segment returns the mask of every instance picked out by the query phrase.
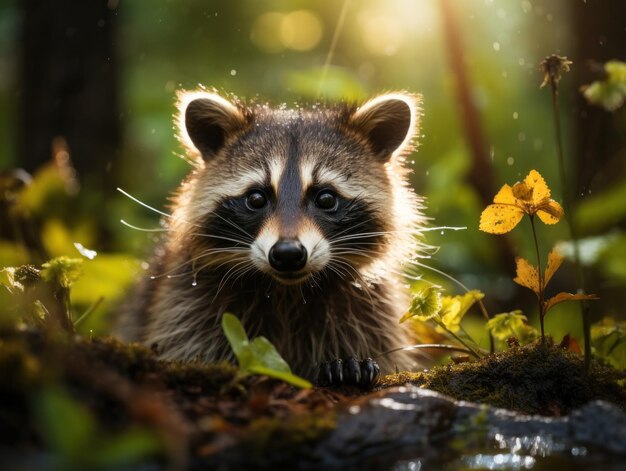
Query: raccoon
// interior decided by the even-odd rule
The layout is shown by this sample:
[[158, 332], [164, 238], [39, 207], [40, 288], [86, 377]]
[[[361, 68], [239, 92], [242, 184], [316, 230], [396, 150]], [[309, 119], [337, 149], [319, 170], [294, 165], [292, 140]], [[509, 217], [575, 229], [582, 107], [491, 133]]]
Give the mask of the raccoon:
[[[422, 201], [408, 185], [405, 156], [412, 151], [419, 120], [419, 96], [407, 93], [388, 93], [370, 100], [360, 106], [349, 104], [292, 109], [253, 105], [205, 91], [179, 93], [177, 124], [179, 137], [194, 168], [172, 198], [171, 215], [163, 220], [167, 231], [119, 331], [126, 340], [140, 341], [156, 349], [162, 359], [211, 361], [234, 358], [220, 325], [225, 311], [237, 315], [250, 337], [266, 336], [297, 374], [314, 380], [319, 363], [338, 358], [373, 356], [415, 342], [399, 320], [407, 306], [406, 285], [401, 272], [421, 248], [416, 234], [423, 225]], [[407, 351], [398, 351], [377, 359], [383, 373], [412, 368], [414, 360]]]

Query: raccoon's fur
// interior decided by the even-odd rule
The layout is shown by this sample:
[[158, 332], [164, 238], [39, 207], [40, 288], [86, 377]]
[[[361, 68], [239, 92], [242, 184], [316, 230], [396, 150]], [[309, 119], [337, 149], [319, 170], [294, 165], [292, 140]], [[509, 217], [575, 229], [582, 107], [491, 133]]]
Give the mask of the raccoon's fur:
[[[354, 105], [322, 106], [296, 110], [229, 101], [218, 94], [201, 91], [180, 93], [178, 122], [180, 139], [195, 167], [173, 197], [171, 216], [164, 220], [168, 234], [157, 252], [119, 331], [121, 336], [154, 347], [164, 359], [209, 361], [234, 358], [220, 326], [223, 313], [230, 312], [239, 317], [250, 337], [266, 336], [297, 374], [312, 378], [320, 361], [349, 357], [366, 358], [413, 342], [399, 319], [407, 307], [406, 288], [402, 275], [405, 265], [419, 249], [415, 236], [423, 221], [420, 211], [421, 201], [408, 186], [404, 160], [418, 127], [418, 97], [403, 93], [384, 94], [358, 107]], [[397, 352], [377, 359], [383, 372], [410, 368], [414, 363], [408, 352]]]

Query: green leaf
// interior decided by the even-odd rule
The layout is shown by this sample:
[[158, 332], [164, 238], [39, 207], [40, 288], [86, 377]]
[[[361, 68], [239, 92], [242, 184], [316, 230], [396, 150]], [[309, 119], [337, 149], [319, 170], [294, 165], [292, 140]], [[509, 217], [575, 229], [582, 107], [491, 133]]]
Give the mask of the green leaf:
[[256, 337], [250, 344], [250, 348], [255, 359], [260, 364], [275, 371], [285, 373], [291, 373], [291, 369], [285, 360], [280, 355], [273, 345], [264, 337]]
[[614, 318], [606, 317], [592, 326], [591, 331], [592, 347], [595, 355], [603, 359], [613, 366], [619, 369], [626, 369], [626, 321], [617, 322]]
[[592, 104], [600, 106], [609, 111], [614, 111], [621, 107], [626, 99], [626, 63], [615, 60], [605, 63], [604, 68], [607, 75], [606, 79], [592, 82], [590, 85], [582, 87], [583, 94], [588, 101]]
[[74, 282], [78, 280], [82, 273], [83, 261], [82, 259], [72, 258], [66, 256], [62, 256], [50, 260], [42, 265], [41, 275], [44, 280], [66, 289], [69, 289]]
[[257, 365], [251, 368], [251, 373], [272, 377], [286, 382], [298, 387], [305, 389], [311, 388], [312, 386], [311, 382], [310, 382], [305, 379], [290, 373], [283, 372], [274, 370], [266, 367]]
[[441, 293], [439, 289], [431, 286], [418, 291], [414, 296], [408, 311], [400, 320], [400, 324], [410, 318], [415, 317], [423, 322], [433, 318], [438, 315], [442, 307]]
[[227, 338], [240, 364], [242, 363], [240, 356], [243, 350], [249, 343], [248, 337], [241, 323], [237, 317], [229, 313], [224, 313], [222, 320], [222, 327]]
[[83, 453], [92, 440], [96, 431], [96, 423], [88, 410], [83, 406], [75, 401], [66, 393], [59, 389], [49, 389], [37, 396], [35, 404], [36, 420], [37, 425], [45, 441], [53, 451], [60, 453], [64, 459], [68, 460]]
[[484, 294], [478, 290], [472, 290], [464, 294], [452, 297], [448, 296], [442, 297], [442, 307], [439, 315], [441, 319], [441, 322], [446, 329], [452, 332], [458, 332], [460, 329], [460, 323], [471, 307], [478, 301], [484, 298]]
[[291, 369], [287, 363], [280, 355], [274, 346], [264, 337], [257, 337], [250, 341], [241, 323], [237, 317], [229, 313], [224, 313], [222, 320], [222, 326], [225, 334], [237, 358], [241, 372], [244, 374], [261, 374], [283, 380], [298, 387], [307, 388], [312, 386], [310, 382], [291, 373]]
[[516, 337], [521, 340], [522, 337], [526, 338], [530, 336], [530, 332], [528, 332], [527, 318], [519, 309], [511, 312], [498, 314], [489, 320], [486, 325], [487, 328], [495, 338], [502, 341], [506, 340], [510, 337]]
[[161, 449], [161, 444], [154, 432], [147, 430], [135, 429], [137, 430], [129, 430], [119, 435], [114, 436], [106, 440], [102, 440], [93, 450], [92, 462], [96, 464], [99, 469], [116, 469], [125, 468], [151, 455], [153, 455]]
[[23, 284], [15, 280], [15, 275], [16, 267], [4, 267], [0, 272], [0, 285], [4, 286], [11, 294], [17, 291], [21, 292], [25, 290]]

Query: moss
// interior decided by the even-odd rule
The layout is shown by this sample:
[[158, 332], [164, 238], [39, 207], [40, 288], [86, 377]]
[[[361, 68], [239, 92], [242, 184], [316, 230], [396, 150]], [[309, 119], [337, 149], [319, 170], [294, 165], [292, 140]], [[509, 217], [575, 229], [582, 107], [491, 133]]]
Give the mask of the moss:
[[589, 371], [585, 371], [583, 357], [546, 343], [546, 345], [532, 344], [489, 355], [476, 361], [438, 366], [424, 374], [408, 374], [404, 373], [383, 378], [381, 385], [389, 386], [409, 382], [450, 396], [456, 399], [484, 403], [529, 414], [562, 415], [593, 400], [604, 399], [626, 408], [626, 390], [617, 383], [626, 374], [594, 362]]
[[210, 395], [219, 393], [224, 387], [232, 384], [237, 378], [237, 368], [228, 362], [205, 364], [198, 362], [179, 362], [159, 360], [151, 350], [140, 344], [134, 343], [128, 344], [111, 337], [90, 340], [77, 339], [77, 354], [83, 359], [89, 362], [97, 362], [110, 368], [130, 380], [141, 380], [154, 375], [168, 388], [195, 394]]

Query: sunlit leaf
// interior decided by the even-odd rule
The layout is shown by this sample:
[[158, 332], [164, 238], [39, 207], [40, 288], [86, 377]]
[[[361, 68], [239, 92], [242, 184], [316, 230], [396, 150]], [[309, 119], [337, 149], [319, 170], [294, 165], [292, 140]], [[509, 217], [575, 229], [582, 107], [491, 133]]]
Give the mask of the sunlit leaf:
[[16, 267], [6, 267], [0, 270], [0, 285], [4, 286], [9, 292], [13, 293], [17, 291], [22, 292], [24, 289], [24, 285], [15, 279], [15, 275]]
[[614, 111], [621, 107], [626, 99], [626, 63], [621, 61], [613, 60], [605, 63], [604, 67], [606, 74], [606, 79], [595, 81], [589, 85], [582, 87], [583, 94], [589, 103], [603, 107], [606, 111]]
[[463, 318], [469, 310], [476, 302], [484, 297], [483, 293], [477, 290], [472, 290], [464, 294], [452, 297], [448, 296], [442, 297], [442, 305], [439, 317], [441, 322], [446, 329], [452, 332], [458, 332], [460, 329], [460, 324]]
[[222, 326], [224, 333], [236, 356], [239, 357], [244, 348], [249, 345], [249, 339], [241, 323], [237, 317], [229, 313], [224, 313], [222, 320]]
[[516, 227], [523, 217], [524, 213], [519, 207], [502, 204], [490, 204], [481, 214], [479, 228], [482, 231], [494, 234], [503, 234], [509, 232]]
[[511, 187], [505, 184], [494, 198], [494, 204], [488, 205], [481, 215], [479, 229], [483, 231], [495, 234], [501, 234], [511, 231], [520, 221], [525, 213], [531, 216], [537, 214], [540, 220], [546, 224], [556, 224], [563, 216], [563, 210], [559, 203], [550, 198], [550, 190], [542, 176], [533, 168], [522, 182], [517, 182]]
[[414, 317], [422, 321], [425, 321], [433, 318], [440, 312], [442, 305], [440, 289], [430, 286], [419, 291], [415, 294], [412, 300], [408, 312], [399, 320], [400, 324], [410, 318]]
[[516, 276], [513, 281], [518, 284], [531, 290], [539, 296], [540, 290], [540, 283], [537, 268], [530, 264], [528, 261], [521, 257], [516, 257]]
[[544, 272], [543, 282], [544, 288], [545, 288], [553, 276], [555, 272], [559, 269], [561, 265], [564, 260], [564, 258], [557, 250], [553, 249], [549, 254], [546, 268]]
[[82, 273], [83, 263], [82, 259], [71, 258], [66, 256], [62, 256], [53, 259], [47, 262], [42, 265], [41, 275], [44, 280], [67, 289], [77, 280], [78, 280]]
[[565, 302], [573, 301], [592, 300], [596, 300], [600, 298], [593, 294], [585, 295], [587, 294], [574, 294], [562, 292], [544, 302], [544, 312], [547, 313], [551, 308], [560, 303]]
[[250, 341], [241, 323], [237, 317], [229, 313], [224, 313], [222, 320], [222, 327], [237, 359], [242, 374], [261, 374], [283, 380], [298, 387], [307, 388], [312, 386], [310, 382], [293, 374], [288, 364], [280, 355], [274, 346], [264, 337], [257, 337]]
[[545, 224], [552, 225], [557, 223], [563, 218], [564, 212], [560, 204], [552, 199], [547, 199], [542, 202], [536, 206], [536, 213], [541, 221]]
[[517, 206], [518, 204], [517, 199], [514, 194], [512, 189], [509, 185], [505, 184], [494, 197], [493, 202], [497, 204], [501, 204]]
[[462, 318], [460, 314], [461, 310], [461, 303], [459, 299], [455, 297], [445, 296], [442, 299], [442, 306], [438, 317], [445, 328], [446, 329], [452, 332], [456, 332], [460, 330], [460, 322]]
[[262, 366], [278, 372], [291, 373], [291, 369], [285, 360], [280, 355], [275, 348], [269, 341], [267, 338], [261, 336], [253, 339], [250, 343], [250, 348], [254, 356]]
[[284, 372], [275, 370], [262, 366], [258, 365], [254, 365], [250, 370], [251, 373], [268, 376], [287, 382], [293, 385], [305, 389], [312, 387], [312, 383], [304, 379], [289, 372]]
[[550, 190], [541, 174], [535, 170], [533, 168], [529, 173], [524, 180], [525, 185], [529, 188], [530, 194], [530, 200], [533, 204], [537, 205], [541, 203], [546, 199], [550, 198], [551, 194]]
[[487, 322], [486, 327], [495, 338], [502, 341], [506, 340], [510, 337], [520, 337], [520, 333], [524, 330], [527, 320], [526, 316], [522, 314], [522, 311], [517, 310], [512, 312], [497, 314]]
[[592, 346], [595, 354], [615, 367], [619, 369], [626, 369], [626, 321], [618, 321], [609, 317], [605, 317], [599, 322], [593, 325], [591, 329]]

